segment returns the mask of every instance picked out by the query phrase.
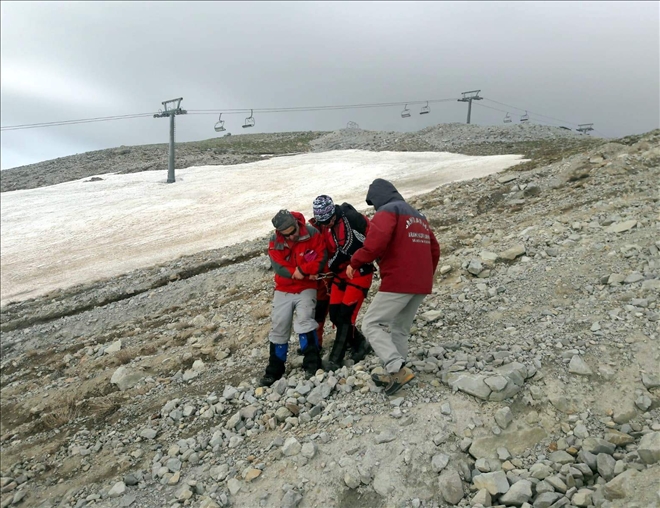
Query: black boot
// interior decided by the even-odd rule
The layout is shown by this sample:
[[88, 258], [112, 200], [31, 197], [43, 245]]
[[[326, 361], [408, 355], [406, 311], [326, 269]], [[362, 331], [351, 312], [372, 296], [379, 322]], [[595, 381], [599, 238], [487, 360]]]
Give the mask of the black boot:
[[350, 333], [351, 323], [341, 322], [337, 324], [337, 331], [334, 343], [328, 359], [328, 369], [334, 371], [340, 369], [342, 365], [347, 347]]
[[351, 331], [350, 343], [352, 351], [352, 360], [356, 363], [363, 360], [372, 349], [370, 345], [366, 339], [357, 326], [353, 325]]
[[285, 365], [288, 349], [288, 344], [275, 344], [270, 342], [269, 362], [266, 368], [265, 375], [260, 380], [260, 386], [270, 386], [278, 380], [284, 375], [286, 369]]
[[299, 335], [300, 344], [303, 355], [303, 359], [302, 366], [306, 373], [307, 378], [314, 376], [317, 370], [322, 368], [321, 358], [318, 345], [317, 333], [316, 329]]

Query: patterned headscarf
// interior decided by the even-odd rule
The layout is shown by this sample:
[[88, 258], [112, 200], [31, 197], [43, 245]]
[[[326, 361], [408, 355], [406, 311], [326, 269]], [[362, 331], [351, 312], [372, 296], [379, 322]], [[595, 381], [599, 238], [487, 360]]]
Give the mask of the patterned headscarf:
[[315, 198], [313, 202], [313, 211], [316, 221], [322, 224], [329, 222], [335, 213], [335, 206], [333, 201], [331, 197], [327, 195], [320, 195]]

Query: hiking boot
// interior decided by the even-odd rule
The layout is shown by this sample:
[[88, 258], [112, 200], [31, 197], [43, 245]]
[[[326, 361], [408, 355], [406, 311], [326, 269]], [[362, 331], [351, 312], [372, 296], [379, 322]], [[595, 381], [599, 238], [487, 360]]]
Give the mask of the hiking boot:
[[322, 365], [316, 332], [316, 330], [313, 330], [307, 333], [299, 334], [300, 345], [303, 356], [302, 368], [306, 373], [307, 379], [315, 375], [318, 369], [322, 369]]
[[382, 373], [384, 374], [373, 374], [372, 373], [371, 378], [377, 386], [381, 387], [385, 387], [389, 385], [391, 382], [392, 377], [391, 374], [387, 373]]
[[337, 326], [337, 330], [335, 339], [333, 343], [331, 351], [328, 358], [328, 369], [335, 371], [340, 369], [343, 364], [344, 358], [348, 343], [349, 335], [351, 332], [351, 324], [349, 323], [340, 322]]
[[335, 363], [331, 361], [328, 361], [326, 366], [326, 370], [329, 371], [333, 371], [335, 372], [341, 369], [342, 366]]
[[406, 367], [402, 367], [397, 373], [390, 376], [390, 382], [385, 388], [385, 393], [388, 395], [392, 395], [396, 393], [402, 386], [406, 384], [413, 379], [415, 375], [412, 370]]
[[271, 342], [269, 345], [269, 361], [266, 367], [264, 376], [260, 380], [260, 386], [270, 386], [284, 375], [286, 369], [285, 365], [288, 349], [288, 344], [275, 344]]
[[276, 377], [272, 375], [266, 374], [261, 378], [259, 382], [260, 386], [267, 387], [269, 387], [273, 385], [279, 378]]
[[351, 339], [351, 347], [353, 351], [351, 357], [354, 362], [357, 363], [363, 360], [372, 350], [371, 346], [361, 332], [356, 328], [358, 327], [353, 326]]

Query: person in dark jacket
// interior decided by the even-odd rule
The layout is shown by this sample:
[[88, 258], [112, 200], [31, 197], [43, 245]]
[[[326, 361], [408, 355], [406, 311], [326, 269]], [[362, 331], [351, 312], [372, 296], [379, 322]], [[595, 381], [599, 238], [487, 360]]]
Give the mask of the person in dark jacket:
[[316, 329], [318, 325], [314, 318], [316, 302], [317, 284], [316, 276], [326, 264], [327, 258], [325, 246], [322, 236], [317, 229], [306, 223], [303, 214], [281, 210], [271, 219], [275, 230], [270, 239], [268, 251], [272, 267], [275, 272], [275, 287], [272, 314], [272, 326], [269, 336], [270, 347], [269, 360], [264, 377], [260, 381], [261, 386], [270, 386], [284, 375], [288, 350], [288, 345], [292, 324], [294, 331], [298, 334], [303, 357], [303, 367], [308, 377], [314, 375], [322, 366]]
[[363, 246], [352, 255], [347, 273], [348, 279], [352, 278], [360, 267], [377, 261], [381, 278], [381, 284], [363, 319], [362, 327], [368, 341], [385, 366], [386, 374], [371, 376], [376, 384], [385, 387], [385, 392], [389, 395], [396, 393], [402, 386], [414, 378], [414, 373], [405, 366], [408, 350], [408, 342], [411, 326], [418, 308], [426, 295], [431, 293], [435, 271], [440, 257], [440, 247], [426, 217], [406, 202], [391, 182], [378, 178], [368, 188], [366, 203], [375, 207], [376, 212], [371, 221], [369, 231]]
[[371, 348], [356, 325], [357, 315], [372, 283], [374, 266], [366, 263], [350, 282], [345, 274], [352, 254], [362, 246], [369, 227], [369, 219], [349, 204], [335, 205], [331, 197], [325, 194], [315, 197], [313, 208], [315, 223], [319, 226], [324, 238], [329, 257], [328, 268], [333, 275], [330, 293], [329, 312], [331, 321], [337, 330], [334, 343], [328, 358], [327, 369], [335, 371], [341, 368], [348, 345], [352, 350], [352, 358], [354, 362], [362, 361]]

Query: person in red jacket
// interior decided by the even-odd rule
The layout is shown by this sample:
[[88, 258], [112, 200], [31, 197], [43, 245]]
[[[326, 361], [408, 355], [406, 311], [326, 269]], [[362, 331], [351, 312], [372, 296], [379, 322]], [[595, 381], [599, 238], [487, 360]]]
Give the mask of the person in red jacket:
[[391, 182], [378, 178], [369, 187], [366, 198], [367, 204], [374, 206], [376, 212], [371, 221], [369, 231], [363, 246], [352, 255], [347, 273], [349, 280], [364, 265], [377, 261], [380, 270], [381, 284], [363, 319], [362, 328], [370, 344], [385, 366], [386, 375], [371, 375], [376, 384], [385, 387], [385, 392], [389, 395], [396, 393], [402, 386], [414, 378], [414, 373], [405, 366], [410, 331], [416, 312], [426, 295], [431, 293], [435, 271], [440, 257], [440, 248], [425, 216], [406, 202]]
[[319, 226], [324, 237], [329, 256], [328, 267], [333, 276], [330, 294], [329, 311], [331, 321], [337, 329], [335, 339], [328, 360], [327, 369], [335, 371], [341, 368], [348, 345], [353, 350], [352, 359], [356, 362], [361, 361], [369, 351], [369, 345], [360, 331], [355, 325], [358, 313], [372, 283], [374, 268], [372, 264], [365, 264], [350, 282], [345, 274], [352, 254], [362, 247], [369, 225], [369, 219], [349, 204], [335, 205], [331, 197], [326, 194], [315, 197], [313, 208], [315, 223]]
[[272, 325], [269, 335], [270, 348], [269, 360], [264, 377], [260, 381], [261, 386], [270, 386], [284, 375], [292, 324], [294, 332], [298, 334], [303, 357], [303, 367], [308, 377], [314, 375], [318, 369], [322, 367], [316, 329], [318, 325], [314, 318], [316, 302], [317, 284], [316, 276], [325, 265], [327, 259], [324, 241], [318, 230], [306, 223], [302, 213], [281, 210], [271, 219], [275, 230], [270, 239], [268, 252], [275, 275], [275, 288], [273, 300]]

